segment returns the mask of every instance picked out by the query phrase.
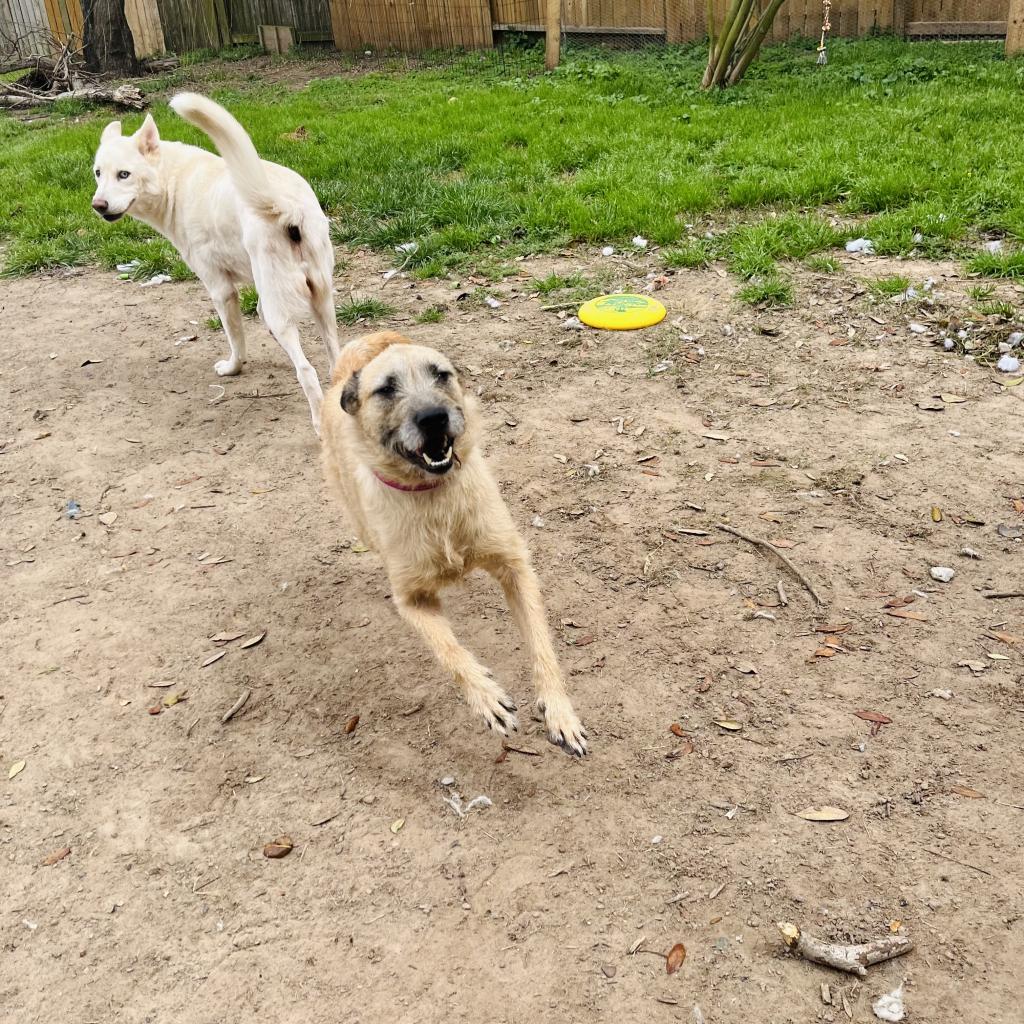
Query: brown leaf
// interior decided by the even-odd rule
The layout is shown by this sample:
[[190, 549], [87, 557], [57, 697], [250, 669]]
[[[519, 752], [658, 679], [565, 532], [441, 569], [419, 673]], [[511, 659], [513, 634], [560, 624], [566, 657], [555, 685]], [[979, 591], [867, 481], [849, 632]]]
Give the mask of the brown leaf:
[[681, 968], [686, 956], [686, 951], [685, 947], [682, 943], [678, 943], [672, 947], [666, 958], [666, 970], [669, 975], [676, 973]]
[[229, 632], [221, 632], [209, 638], [212, 643], [229, 643], [244, 636], [244, 631], [233, 631]]
[[227, 650], [222, 649], [209, 657], [202, 662], [200, 667], [203, 668], [208, 667], [227, 655]]
[[815, 650], [814, 656], [828, 658], [834, 657], [838, 653], [834, 648], [823, 646]]
[[815, 626], [814, 631], [825, 634], [840, 634], [848, 632], [853, 624], [848, 623], [828, 624]]
[[785, 522], [784, 517], [778, 513], [772, 512], [762, 512], [759, 516], [763, 520], [777, 524], [781, 524]]
[[153, 716], [161, 715], [163, 709], [162, 705], [158, 704], [153, 706], [148, 709], [148, 713]]
[[266, 632], [265, 631], [246, 640], [241, 644], [239, 645], [239, 649], [244, 649], [253, 647], [259, 644], [266, 636]]
[[892, 719], [881, 713], [869, 710], [859, 710], [854, 712], [855, 716], [863, 720], [883, 725], [892, 723]]
[[578, 647], [582, 646], [586, 646], [593, 643], [596, 640], [596, 636], [591, 634], [587, 634], [575, 640], [574, 645]]
[[950, 792], [971, 799], [985, 799], [985, 795], [978, 791], [969, 787], [957, 785], [950, 786]]
[[715, 720], [714, 724], [727, 731], [732, 732], [736, 732], [741, 731], [743, 727], [742, 724], [732, 720]]
[[286, 835], [282, 835], [273, 841], [265, 845], [263, 849], [263, 855], [270, 859], [280, 859], [287, 856], [294, 849], [294, 844], [291, 838]]
[[494, 759], [494, 764], [499, 764], [503, 763], [507, 760], [509, 752], [507, 748], [503, 748], [499, 755]]
[[1007, 644], [1013, 646], [1022, 642], [1021, 638], [1001, 631], [993, 630], [986, 630], [985, 635], [990, 638], [997, 640]]
[[782, 467], [782, 463], [776, 460], [767, 459], [765, 460], [754, 460], [750, 463], [753, 467], [764, 468]]
[[674, 735], [678, 737], [684, 737], [685, 733], [682, 727], [679, 723], [673, 723], [670, 727], [670, 732]]
[[344, 728], [344, 732], [346, 735], [354, 732], [358, 725], [361, 717], [357, 714], [346, 721]]
[[908, 609], [896, 608], [886, 612], [889, 616], [921, 622], [929, 621], [925, 615]]
[[915, 595], [911, 594], [899, 597], [895, 597], [886, 602], [884, 606], [886, 608], [901, 608], [913, 603], [916, 599]]
[[44, 858], [41, 862], [42, 866], [51, 866], [68, 857], [72, 851], [70, 846], [58, 850]]
[[709, 691], [713, 683], [712, 675], [708, 674], [696, 685], [696, 691], [699, 693], [704, 693]]

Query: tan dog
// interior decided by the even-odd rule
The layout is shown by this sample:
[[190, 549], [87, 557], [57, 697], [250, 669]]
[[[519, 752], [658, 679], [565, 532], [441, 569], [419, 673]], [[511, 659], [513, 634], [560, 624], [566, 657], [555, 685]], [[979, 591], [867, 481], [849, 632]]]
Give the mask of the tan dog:
[[499, 582], [530, 652], [538, 709], [543, 713], [550, 741], [579, 757], [587, 753], [587, 736], [567, 694], [552, 645], [539, 586], [528, 553], [476, 443], [479, 428], [475, 401], [462, 391], [453, 365], [440, 352], [414, 344], [400, 334], [385, 332], [352, 341], [342, 349], [323, 407], [323, 459], [325, 474], [347, 508], [361, 539], [379, 553], [385, 564], [399, 614], [414, 627], [461, 688], [470, 707], [503, 736], [518, 728], [515, 704], [476, 658], [458, 642], [440, 608], [439, 591], [479, 567], [491, 573]]

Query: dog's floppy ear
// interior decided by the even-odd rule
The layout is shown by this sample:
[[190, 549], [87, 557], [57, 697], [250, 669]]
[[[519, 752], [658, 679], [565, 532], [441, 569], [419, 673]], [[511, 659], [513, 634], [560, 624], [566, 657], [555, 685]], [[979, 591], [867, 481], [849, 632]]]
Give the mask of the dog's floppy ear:
[[155, 153], [159, 149], [160, 138], [156, 123], [148, 112], [142, 125], [135, 134], [136, 144], [141, 154], [146, 155]]
[[122, 126], [120, 121], [112, 121], [106, 125], [101, 135], [101, 144], [106, 143], [122, 136]]
[[350, 415], [355, 415], [359, 408], [360, 404], [359, 390], [360, 380], [360, 374], [357, 370], [349, 378], [346, 382], [342, 390], [340, 401], [340, 405], [344, 412]]

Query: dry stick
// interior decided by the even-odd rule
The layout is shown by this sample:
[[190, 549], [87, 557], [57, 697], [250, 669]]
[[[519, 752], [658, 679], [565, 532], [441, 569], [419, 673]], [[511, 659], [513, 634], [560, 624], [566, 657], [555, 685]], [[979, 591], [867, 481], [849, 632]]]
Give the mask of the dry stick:
[[977, 871], [990, 877], [994, 877], [991, 872], [979, 866], [966, 862], [958, 860], [933, 848], [924, 847], [925, 852], [937, 857], [966, 868]]
[[787, 607], [789, 603], [781, 579], [777, 583], [777, 590], [780, 601], [782, 607]]
[[1006, 592], [992, 592], [982, 594], [983, 598], [988, 599], [1001, 599], [1024, 598], [1024, 591], [1010, 591]]
[[752, 545], [769, 551], [781, 561], [805, 587], [819, 606], [826, 603], [820, 596], [806, 577], [793, 563], [788, 557], [771, 545], [769, 541], [746, 534], [730, 526], [719, 523], [715, 527]]
[[913, 941], [904, 936], [892, 935], [863, 944], [847, 945], [827, 942], [804, 934], [793, 923], [779, 922], [777, 926], [782, 934], [787, 947], [805, 959], [863, 977], [867, 974], [867, 967], [907, 953], [913, 948]]
[[225, 724], [233, 718], [244, 706], [250, 698], [252, 691], [247, 689], [243, 693], [222, 718], [222, 724]]

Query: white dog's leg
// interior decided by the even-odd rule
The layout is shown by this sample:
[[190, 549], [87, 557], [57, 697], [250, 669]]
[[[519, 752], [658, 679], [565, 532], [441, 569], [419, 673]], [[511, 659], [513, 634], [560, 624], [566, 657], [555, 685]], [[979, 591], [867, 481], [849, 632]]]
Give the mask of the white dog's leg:
[[226, 284], [219, 287], [209, 289], [210, 296], [219, 317], [230, 346], [229, 358], [216, 362], [213, 367], [219, 376], [232, 376], [240, 373], [246, 357], [246, 347], [242, 317], [237, 291], [233, 285]]
[[549, 740], [575, 756], [587, 754], [587, 734], [574, 710], [566, 689], [552, 644], [538, 580], [527, 557], [513, 555], [489, 569], [501, 585], [520, 632], [529, 650], [538, 708], [544, 716]]
[[515, 704], [471, 653], [461, 646], [441, 610], [440, 602], [435, 595], [420, 595], [416, 596], [395, 594], [395, 602], [399, 615], [416, 629], [442, 666], [454, 677], [471, 709], [483, 718], [488, 727], [505, 736], [518, 728]]
[[325, 294], [317, 294], [312, 303], [314, 319], [321, 337], [328, 351], [331, 366], [332, 370], [340, 354], [340, 347], [338, 343], [336, 312], [331, 292], [329, 288]]
[[314, 428], [318, 436], [320, 435], [321, 408], [323, 397], [321, 385], [315, 370], [306, 358], [302, 350], [299, 333], [295, 325], [282, 315], [267, 292], [261, 294], [260, 307], [264, 322], [271, 333], [292, 361], [299, 382], [307, 399]]

